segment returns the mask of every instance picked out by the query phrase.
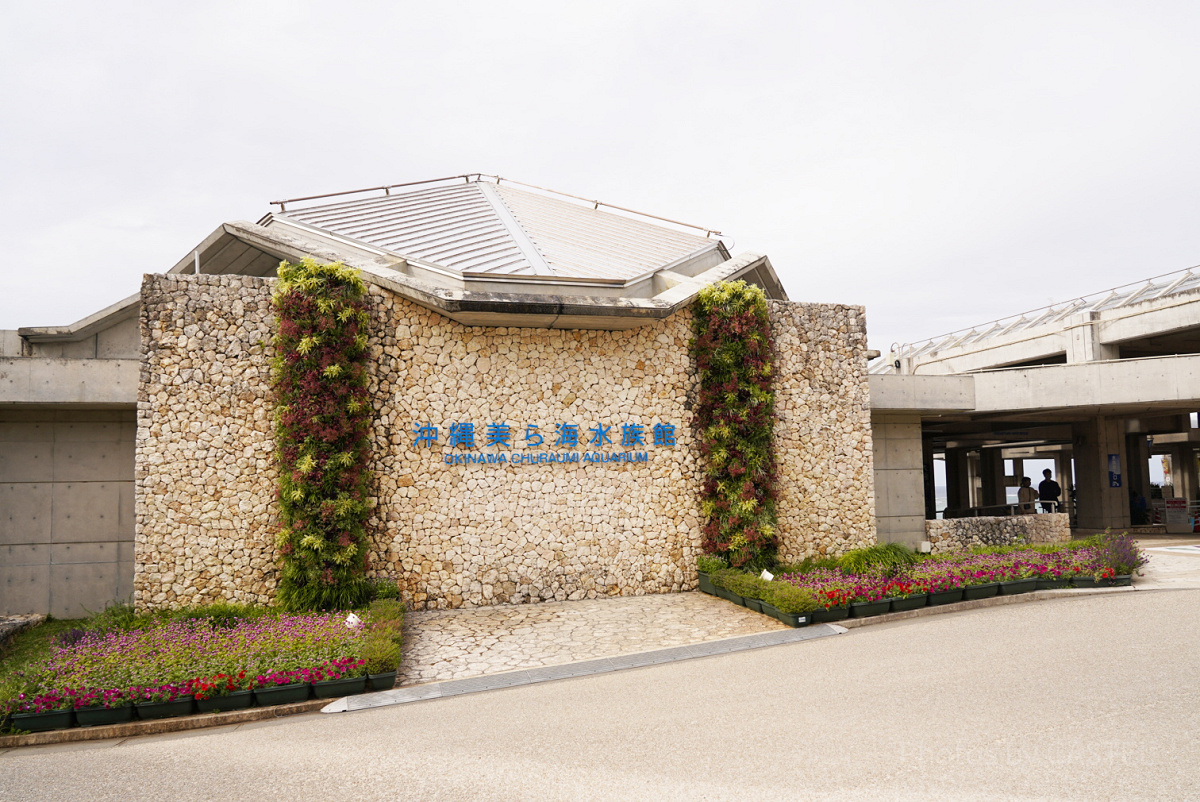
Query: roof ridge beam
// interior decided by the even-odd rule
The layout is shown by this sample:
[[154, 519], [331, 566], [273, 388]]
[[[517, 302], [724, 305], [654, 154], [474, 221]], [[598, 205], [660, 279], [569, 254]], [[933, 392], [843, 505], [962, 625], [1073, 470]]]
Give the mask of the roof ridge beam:
[[509, 235], [525, 257], [536, 275], [556, 275], [556, 272], [546, 260], [528, 234], [500, 198], [493, 185], [479, 181], [476, 186], [491, 206], [500, 221], [508, 231]]

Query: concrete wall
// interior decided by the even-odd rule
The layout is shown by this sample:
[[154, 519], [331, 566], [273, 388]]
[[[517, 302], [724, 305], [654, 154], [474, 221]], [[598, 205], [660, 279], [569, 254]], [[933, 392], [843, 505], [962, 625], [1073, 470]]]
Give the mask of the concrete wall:
[[[700, 463], [690, 419], [697, 378], [689, 353], [690, 311], [626, 332], [464, 326], [380, 288], [372, 288], [371, 391], [376, 409], [373, 464], [377, 490], [370, 559], [374, 572], [399, 579], [405, 600], [418, 607], [450, 607], [676, 591], [694, 587], [694, 560], [701, 542]], [[141, 607], [168, 607], [221, 599], [268, 601], [275, 590], [277, 513], [268, 381], [272, 324], [269, 303], [271, 282], [245, 276], [147, 276], [142, 293], [144, 351], [138, 417], [136, 600]], [[777, 428], [781, 550], [789, 560], [817, 553], [833, 554], [874, 542], [874, 507], [863, 315], [860, 307], [772, 302], [769, 310], [780, 356], [777, 387], [781, 423]], [[489, 421], [513, 424], [513, 456], [556, 453], [544, 445], [531, 453], [518, 433], [531, 423], [552, 436], [557, 422], [612, 425], [619, 445], [621, 422], [675, 424], [676, 447], [646, 447], [647, 463], [455, 464], [444, 459], [469, 452], [445, 447], [447, 428], [454, 422], [475, 422], [478, 438]], [[442, 437], [433, 447], [413, 443], [416, 422], [435, 424]]]
[[0, 406], [0, 614], [49, 613], [61, 618], [80, 617], [115, 600], [130, 600], [133, 588], [133, 491], [135, 412], [131, 409], [58, 408], [41, 406]]
[[921, 419], [919, 414], [904, 415], [897, 413], [884, 414], [876, 413], [872, 418], [872, 430], [874, 445], [874, 479], [876, 491], [876, 524], [878, 540], [882, 542], [898, 542], [913, 548], [925, 538], [925, 501]]

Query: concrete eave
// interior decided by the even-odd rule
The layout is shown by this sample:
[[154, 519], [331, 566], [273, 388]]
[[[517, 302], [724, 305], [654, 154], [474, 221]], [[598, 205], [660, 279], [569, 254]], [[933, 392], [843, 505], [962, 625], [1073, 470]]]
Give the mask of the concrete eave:
[[1179, 408], [1194, 409], [1200, 405], [1200, 355], [1178, 355], [992, 371], [974, 373], [976, 412], [997, 413], [1084, 409], [1109, 410], [1106, 414], [1158, 408]]
[[876, 374], [869, 376], [870, 404], [872, 412], [898, 412], [932, 414], [939, 414], [971, 411], [975, 409], [975, 389], [974, 376]]
[[130, 405], [137, 404], [140, 363], [137, 359], [82, 359], [20, 357], [0, 359], [0, 404], [41, 404]]
[[140, 294], [135, 294], [110, 306], [67, 326], [49, 327], [24, 327], [17, 330], [19, 335], [30, 342], [39, 343], [60, 341], [79, 341], [126, 319], [138, 315], [140, 303]]

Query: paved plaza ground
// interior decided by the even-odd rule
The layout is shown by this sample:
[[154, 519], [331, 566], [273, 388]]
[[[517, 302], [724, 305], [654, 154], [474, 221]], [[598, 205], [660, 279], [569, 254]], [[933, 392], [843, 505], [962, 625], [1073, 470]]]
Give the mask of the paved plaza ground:
[[477, 676], [524, 668], [544, 667], [784, 629], [779, 621], [705, 594], [687, 593], [527, 605], [436, 611], [417, 611], [407, 615], [400, 685]]
[[[317, 714], [186, 733], [10, 750], [0, 754], [0, 783], [6, 799], [517, 799], [1171, 799], [1200, 798], [1200, 685], [1196, 669], [1200, 634], [1200, 555], [1155, 551], [1150, 571], [1134, 592], [1061, 598], [866, 626], [834, 637], [630, 670], [350, 713]], [[582, 658], [678, 642], [654, 639], [654, 609], [662, 614], [664, 639], [693, 637], [723, 626], [726, 636], [771, 622], [696, 594], [583, 603], [580, 607], [506, 608], [507, 634], [491, 643], [462, 613], [421, 613], [413, 615], [413, 650], [421, 650], [420, 631], [463, 653], [437, 671], [482, 671], [490, 654], [511, 654], [523, 630], [537, 659]], [[578, 623], [585, 608], [603, 630], [624, 617], [644, 634], [621, 633], [590, 646]]]

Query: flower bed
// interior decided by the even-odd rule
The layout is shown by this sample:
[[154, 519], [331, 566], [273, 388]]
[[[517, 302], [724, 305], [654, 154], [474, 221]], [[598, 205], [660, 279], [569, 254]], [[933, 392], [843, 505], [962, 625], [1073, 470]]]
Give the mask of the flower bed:
[[[1029, 579], [1041, 579], [1070, 583], [1085, 579], [1102, 584], [1115, 580], [1118, 568], [1112, 565], [1104, 546], [1086, 545], [1046, 552], [1034, 549], [1006, 550], [1000, 553], [969, 554], [925, 559], [905, 568], [898, 569], [891, 576], [881, 573], [855, 573], [833, 568], [781, 575], [778, 579], [813, 592], [822, 608], [840, 608], [852, 604], [904, 598], [925, 594], [944, 594], [979, 586], [997, 585]], [[1141, 555], [1129, 567], [1130, 572], [1145, 563]]]
[[[998, 548], [969, 554], [929, 557], [909, 556], [907, 560], [855, 571], [840, 567], [819, 567], [783, 572], [774, 579], [810, 593], [817, 603], [810, 620], [818, 622], [878, 614], [991, 596], [1027, 592], [1039, 587], [1091, 587], [1131, 583], [1131, 575], [1147, 562], [1144, 554], [1127, 534], [1106, 534], [1090, 540], [1058, 547]], [[708, 584], [716, 584], [717, 595], [751, 598], [756, 591], [754, 576], [729, 577], [727, 571], [714, 571]], [[869, 549], [843, 556], [841, 565], [859, 566], [865, 562], [862, 558]], [[701, 569], [714, 570], [718, 565], [702, 562]]]
[[377, 602], [365, 619], [347, 619], [345, 613], [258, 617], [230, 622], [229, 627], [211, 619], [177, 620], [136, 629], [88, 633], [75, 632], [51, 650], [49, 655], [10, 678], [11, 697], [0, 704], [0, 713], [11, 715], [14, 730], [31, 730], [69, 727], [71, 715], [81, 726], [129, 720], [135, 710], [145, 718], [234, 709], [255, 704], [278, 704], [364, 691], [370, 676], [374, 689], [392, 687], [398, 662], [403, 610], [397, 602]]

